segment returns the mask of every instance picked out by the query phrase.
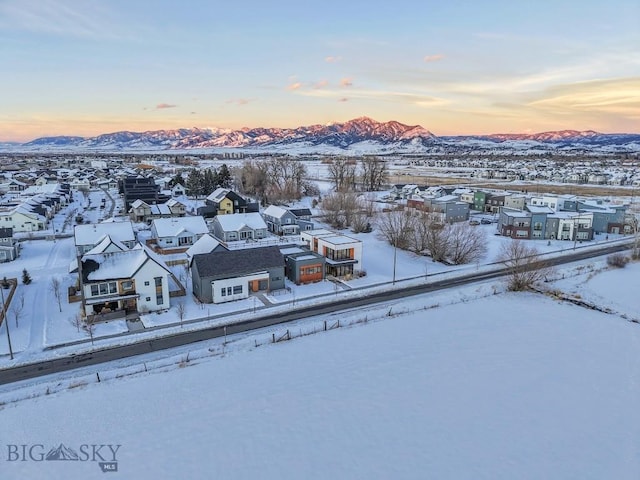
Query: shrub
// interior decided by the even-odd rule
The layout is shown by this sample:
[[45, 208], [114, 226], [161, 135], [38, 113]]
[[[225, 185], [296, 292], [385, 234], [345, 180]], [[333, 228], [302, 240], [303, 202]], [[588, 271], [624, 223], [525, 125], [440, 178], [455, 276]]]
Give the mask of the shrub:
[[616, 253], [607, 257], [607, 264], [612, 267], [619, 268], [624, 268], [629, 261], [629, 257], [626, 256], [621, 253]]

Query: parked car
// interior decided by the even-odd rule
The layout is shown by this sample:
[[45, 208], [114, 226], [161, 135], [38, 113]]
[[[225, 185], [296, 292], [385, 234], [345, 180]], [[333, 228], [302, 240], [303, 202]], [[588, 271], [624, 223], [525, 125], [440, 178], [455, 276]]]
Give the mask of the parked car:
[[469, 223], [469, 225], [471, 225], [475, 226], [480, 225], [480, 222], [476, 220], [470, 220]]
[[482, 219], [481, 219], [480, 223], [483, 224], [491, 224], [492, 222], [491, 220], [484, 218]]

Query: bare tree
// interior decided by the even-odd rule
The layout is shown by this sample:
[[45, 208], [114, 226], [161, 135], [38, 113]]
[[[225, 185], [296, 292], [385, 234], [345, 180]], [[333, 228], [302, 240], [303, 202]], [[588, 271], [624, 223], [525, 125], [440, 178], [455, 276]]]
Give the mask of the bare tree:
[[11, 306], [10, 312], [14, 319], [16, 328], [20, 327], [19, 326], [19, 320], [22, 316], [24, 308], [24, 303], [17, 302]]
[[95, 325], [92, 321], [87, 318], [84, 322], [83, 328], [87, 333], [90, 337], [92, 345], [94, 344]]
[[275, 202], [295, 200], [299, 199], [308, 188], [308, 182], [305, 181], [306, 173], [306, 166], [296, 159], [287, 157], [279, 157], [255, 161], [246, 161], [236, 175], [239, 179], [239, 184], [243, 193], [247, 193], [258, 197], [263, 204]]
[[447, 258], [456, 265], [474, 262], [480, 260], [487, 252], [487, 240], [485, 231], [474, 227], [465, 222], [451, 224], [446, 226], [447, 247]]
[[394, 247], [405, 249], [409, 248], [411, 241], [411, 236], [415, 226], [415, 217], [410, 211], [400, 210], [396, 210], [379, 215], [377, 219], [378, 236], [385, 240]]
[[62, 296], [61, 287], [61, 282], [59, 277], [51, 277], [49, 286], [50, 290], [53, 294], [56, 299], [60, 312], [62, 312], [61, 303]]
[[335, 190], [338, 192], [345, 192], [354, 189], [355, 185], [357, 164], [355, 160], [345, 157], [339, 157], [332, 160], [329, 164], [328, 171], [330, 179], [334, 185]]
[[186, 308], [184, 302], [178, 302], [177, 307], [176, 305], [177, 311], [177, 313], [180, 321], [181, 327], [186, 313]]
[[385, 161], [375, 156], [363, 156], [360, 161], [361, 175], [360, 174], [363, 191], [380, 191], [387, 179], [387, 166]]
[[544, 279], [549, 273], [549, 268], [546, 263], [540, 260], [540, 254], [536, 248], [527, 244], [525, 240], [513, 240], [503, 245], [499, 260], [506, 265], [508, 273], [507, 281], [509, 290], [514, 291], [521, 291], [529, 289], [536, 283]]
[[69, 321], [72, 325], [76, 327], [78, 333], [80, 332], [80, 328], [83, 326], [82, 317], [80, 313], [80, 311], [73, 316], [69, 317]]
[[341, 228], [350, 227], [356, 218], [356, 216], [364, 210], [364, 202], [357, 194], [348, 192], [336, 192], [325, 196], [320, 205], [320, 209], [325, 221], [335, 228]]

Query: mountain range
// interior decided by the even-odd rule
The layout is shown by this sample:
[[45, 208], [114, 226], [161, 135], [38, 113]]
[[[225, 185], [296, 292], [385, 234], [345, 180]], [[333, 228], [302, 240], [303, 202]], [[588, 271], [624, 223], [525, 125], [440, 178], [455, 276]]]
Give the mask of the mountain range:
[[361, 117], [342, 123], [336, 123], [289, 128], [202, 129], [198, 128], [136, 132], [125, 131], [100, 135], [95, 137], [61, 136], [40, 138], [23, 144], [0, 144], [0, 149], [21, 150], [132, 151], [181, 150], [219, 150], [233, 148], [248, 152], [327, 153], [359, 154], [364, 153], [418, 153], [439, 152], [462, 149], [499, 150], [595, 150], [599, 151], [640, 152], [640, 134], [604, 134], [593, 131], [564, 130], [530, 134], [505, 134], [466, 136], [437, 136], [419, 125], [406, 125], [396, 121], [379, 122], [367, 117]]

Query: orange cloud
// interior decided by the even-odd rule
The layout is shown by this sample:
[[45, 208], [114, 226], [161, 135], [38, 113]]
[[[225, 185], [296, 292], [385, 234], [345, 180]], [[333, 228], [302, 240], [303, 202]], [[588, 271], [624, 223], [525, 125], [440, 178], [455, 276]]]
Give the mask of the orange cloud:
[[438, 61], [446, 57], [442, 54], [436, 54], [434, 55], [428, 55], [423, 58], [424, 62], [427, 63]]
[[320, 89], [328, 86], [329, 84], [330, 83], [326, 80], [321, 80], [315, 84], [313, 88], [316, 89]]
[[163, 109], [176, 108], [177, 106], [178, 105], [163, 103], [159, 103], [161, 104], [156, 105], [156, 109]]
[[302, 83], [298, 82], [295, 82], [287, 86], [287, 90], [294, 91], [299, 89], [302, 87]]
[[349, 87], [353, 86], [353, 83], [351, 78], [344, 78], [340, 80], [340, 85], [344, 87]]
[[342, 57], [338, 56], [328, 56], [323, 60], [328, 63], [336, 63], [342, 60]]
[[348, 102], [349, 100], [349, 98], [345, 97], [341, 97], [343, 98], [338, 99], [338, 102]]

